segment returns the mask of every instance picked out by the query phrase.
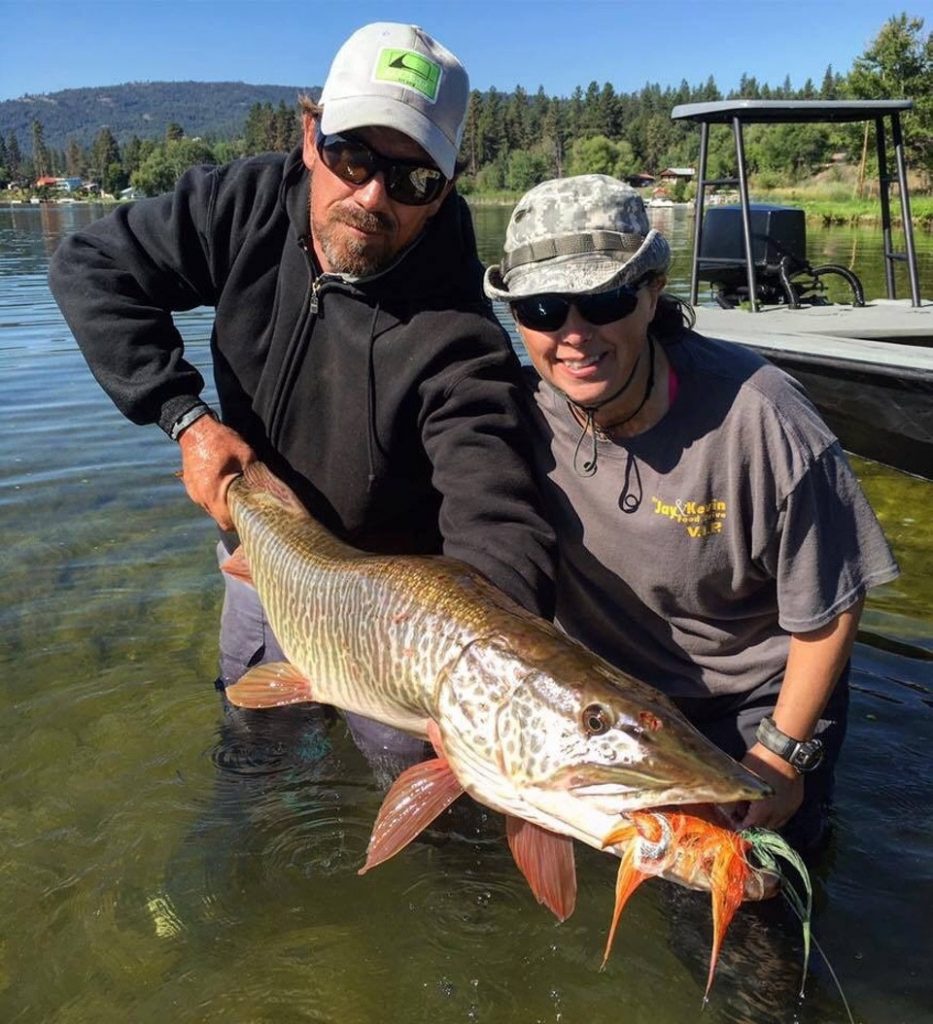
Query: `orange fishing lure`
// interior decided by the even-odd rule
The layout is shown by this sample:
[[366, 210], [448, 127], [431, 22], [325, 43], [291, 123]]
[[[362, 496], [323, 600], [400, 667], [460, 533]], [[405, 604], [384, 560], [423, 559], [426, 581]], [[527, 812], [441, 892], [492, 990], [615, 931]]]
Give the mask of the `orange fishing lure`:
[[614, 913], [604, 953], [603, 967], [608, 958], [622, 910], [635, 889], [647, 878], [658, 875], [693, 888], [710, 890], [712, 896], [713, 944], [704, 999], [708, 997], [724, 935], [736, 910], [744, 899], [761, 899], [774, 894], [777, 878], [752, 866], [745, 855], [752, 845], [739, 834], [717, 826], [701, 818], [678, 812], [652, 811], [633, 811], [628, 813], [625, 820], [604, 839], [604, 846], [624, 845], [617, 881]]

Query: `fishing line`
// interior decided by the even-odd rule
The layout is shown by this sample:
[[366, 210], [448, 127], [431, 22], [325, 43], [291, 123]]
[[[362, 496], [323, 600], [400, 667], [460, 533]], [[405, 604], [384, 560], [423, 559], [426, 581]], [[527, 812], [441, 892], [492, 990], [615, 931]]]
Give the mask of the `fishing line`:
[[[787, 903], [801, 921], [804, 941], [804, 960], [799, 999], [804, 1000], [805, 986], [811, 941], [821, 956], [837, 989], [850, 1024], [856, 1023], [837, 975], [823, 949], [811, 932], [812, 906], [812, 888], [807, 867], [797, 852], [781, 836], [767, 830], [751, 828], [740, 833], [751, 845], [752, 851], [761, 863], [761, 867], [780, 877], [781, 893]], [[778, 866], [779, 857], [794, 867], [802, 883], [806, 894], [803, 898]]]

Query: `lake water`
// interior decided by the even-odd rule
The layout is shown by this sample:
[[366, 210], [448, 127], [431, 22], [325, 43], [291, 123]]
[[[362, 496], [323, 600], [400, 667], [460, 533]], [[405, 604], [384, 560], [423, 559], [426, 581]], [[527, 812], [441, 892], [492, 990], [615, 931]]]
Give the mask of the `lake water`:
[[[534, 902], [503, 844], [496, 816], [469, 838], [434, 835], [363, 878], [357, 875], [381, 795], [340, 725], [309, 763], [277, 772], [235, 770], [218, 736], [219, 708], [213, 689], [219, 597], [212, 524], [189, 504], [176, 477], [177, 451], [156, 428], [137, 428], [122, 420], [94, 384], [46, 287], [47, 261], [61, 237], [103, 212], [88, 206], [0, 207], [0, 369], [8, 397], [0, 404], [0, 485], [3, 669], [0, 703], [5, 739], [0, 765], [0, 1020], [7, 1022], [330, 1022], [334, 1024], [486, 1022], [670, 1024], [698, 1019], [711, 934], [708, 899], [657, 881], [640, 889], [625, 912], [607, 970], [598, 970], [613, 900], [615, 860], [578, 845], [579, 900], [576, 914], [562, 926]], [[870, 597], [856, 650], [850, 735], [841, 759], [833, 843], [816, 868], [815, 933], [840, 978], [856, 1020], [880, 1024], [933, 1021], [929, 917], [933, 892], [931, 748], [933, 727], [933, 485], [855, 459], [855, 467], [898, 555], [904, 575]], [[826, 969], [815, 955], [803, 1004], [795, 999], [801, 948], [789, 916], [775, 906], [740, 910], [724, 948], [705, 1021], [825, 1024], [846, 1019]], [[855, 264], [872, 296], [882, 291], [877, 230], [809, 231], [812, 254]], [[658, 210], [657, 222], [675, 242], [674, 288], [685, 293], [691, 221], [683, 210]], [[193, 361], [208, 366], [209, 312], [200, 309], [179, 318]], [[495, 259], [509, 211], [482, 207], [476, 215], [483, 258]], [[926, 292], [933, 286], [933, 237], [918, 237]]]

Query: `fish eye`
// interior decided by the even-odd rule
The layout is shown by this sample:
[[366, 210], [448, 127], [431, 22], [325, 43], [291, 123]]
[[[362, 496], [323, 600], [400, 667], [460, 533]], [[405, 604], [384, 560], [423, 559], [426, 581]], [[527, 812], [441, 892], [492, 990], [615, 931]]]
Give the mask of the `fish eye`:
[[609, 711], [601, 705], [596, 703], [586, 706], [582, 713], [582, 722], [585, 732], [592, 736], [604, 734], [608, 731], [611, 725], [611, 717]]

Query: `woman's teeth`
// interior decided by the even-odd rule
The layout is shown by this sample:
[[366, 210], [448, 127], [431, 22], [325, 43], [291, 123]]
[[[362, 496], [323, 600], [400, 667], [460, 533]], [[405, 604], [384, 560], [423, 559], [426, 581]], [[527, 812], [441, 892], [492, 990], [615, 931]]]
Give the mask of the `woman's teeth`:
[[564, 360], [565, 364], [572, 370], [580, 370], [595, 364], [600, 360], [601, 356], [595, 355], [583, 359], [575, 360]]

